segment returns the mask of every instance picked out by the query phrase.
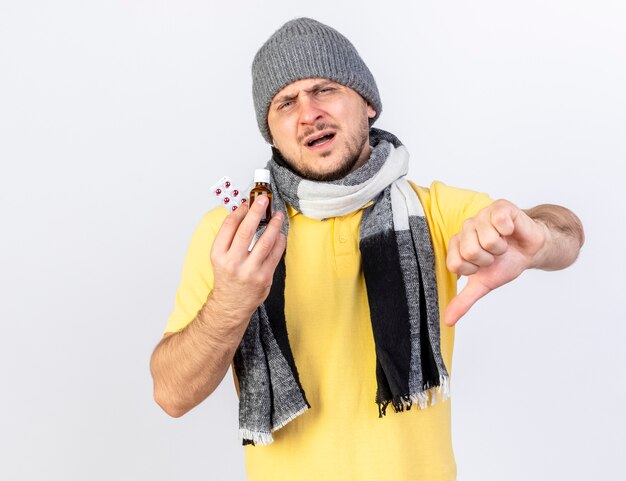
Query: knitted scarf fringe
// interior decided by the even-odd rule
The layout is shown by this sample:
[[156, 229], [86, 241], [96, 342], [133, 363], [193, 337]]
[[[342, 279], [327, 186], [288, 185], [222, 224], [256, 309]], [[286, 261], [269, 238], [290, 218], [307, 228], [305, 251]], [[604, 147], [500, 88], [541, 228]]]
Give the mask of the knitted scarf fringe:
[[[379, 418], [386, 415], [387, 406], [391, 404], [395, 412], [402, 412], [410, 410], [413, 405], [420, 409], [425, 409], [436, 404], [438, 392], [441, 401], [443, 402], [449, 399], [450, 393], [449, 376], [440, 376], [440, 385], [430, 387], [426, 385], [425, 390], [420, 392], [401, 396], [391, 401], [388, 400], [378, 404], [379, 408]], [[244, 439], [251, 440], [254, 444], [263, 446], [271, 444], [273, 440], [272, 434], [267, 432], [258, 432], [247, 429], [239, 428], [239, 441], [243, 442]], [[283, 427], [291, 421], [309, 409], [306, 405], [305, 407], [275, 426], [272, 430], [273, 432]]]
[[379, 418], [385, 416], [388, 405], [391, 404], [396, 413], [410, 410], [414, 404], [417, 408], [422, 409], [435, 405], [437, 401], [437, 393], [439, 393], [442, 402], [448, 400], [450, 396], [449, 376], [443, 375], [439, 379], [439, 386], [425, 386], [423, 391], [416, 393], [399, 396], [393, 399], [377, 403], [379, 408]]
[[[245, 440], [251, 440], [254, 444], [263, 446], [271, 444], [273, 441], [273, 437], [271, 433], [267, 432], [252, 431], [252, 430], [241, 428], [239, 430], [239, 441], [242, 442]], [[272, 428], [272, 432], [273, 432], [283, 427], [291, 421], [308, 410], [309, 406], [305, 406], [304, 408], [296, 412], [286, 419]]]

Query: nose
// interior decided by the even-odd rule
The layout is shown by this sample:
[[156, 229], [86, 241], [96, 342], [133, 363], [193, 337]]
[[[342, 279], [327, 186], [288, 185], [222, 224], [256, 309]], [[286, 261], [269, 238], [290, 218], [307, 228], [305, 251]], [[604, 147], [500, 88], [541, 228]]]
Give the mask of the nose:
[[301, 100], [300, 105], [300, 122], [303, 124], [307, 124], [314, 125], [318, 121], [324, 117], [325, 113], [320, 107], [314, 98], [309, 95], [305, 95]]

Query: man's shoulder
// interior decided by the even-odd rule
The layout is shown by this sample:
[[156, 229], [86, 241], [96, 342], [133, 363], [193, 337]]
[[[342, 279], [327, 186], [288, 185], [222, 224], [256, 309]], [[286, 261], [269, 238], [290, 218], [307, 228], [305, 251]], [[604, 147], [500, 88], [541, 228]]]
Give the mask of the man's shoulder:
[[408, 181], [422, 202], [426, 201], [438, 203], [443, 202], [456, 202], [466, 200], [478, 196], [486, 196], [486, 193], [475, 190], [462, 187], [451, 186], [439, 180], [433, 180], [427, 187], [408, 180]]
[[216, 235], [224, 220], [230, 213], [227, 208], [220, 206], [216, 206], [203, 214], [196, 227], [196, 235], [204, 237], [213, 237]]
[[205, 213], [202, 220], [209, 223], [221, 225], [223, 221], [231, 212], [226, 207], [222, 206], [216, 206]]
[[414, 180], [407, 179], [409, 183], [413, 188], [417, 192], [421, 192], [427, 195], [432, 190], [436, 191], [442, 189], [451, 188], [446, 184], [439, 180], [435, 180], [431, 181], [429, 185], [424, 184], [420, 183], [416, 183]]
[[440, 191], [447, 186], [441, 182], [436, 180], [431, 182], [429, 186], [418, 184], [411, 180], [407, 179], [409, 184], [415, 192], [422, 205], [425, 210], [430, 208], [434, 196], [436, 198]]
[[491, 204], [494, 200], [486, 193], [475, 190], [448, 185], [438, 180], [433, 181], [428, 187], [421, 186], [409, 180], [410, 184], [415, 191], [421, 203], [427, 218], [435, 225], [441, 226], [447, 238], [459, 231], [463, 221], [475, 215], [481, 209]]

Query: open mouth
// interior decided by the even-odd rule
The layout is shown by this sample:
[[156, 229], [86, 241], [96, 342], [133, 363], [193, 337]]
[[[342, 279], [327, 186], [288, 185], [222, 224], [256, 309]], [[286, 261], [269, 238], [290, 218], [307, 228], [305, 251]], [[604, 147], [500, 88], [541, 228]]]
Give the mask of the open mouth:
[[335, 135], [334, 133], [331, 133], [312, 140], [306, 143], [307, 147], [314, 147], [323, 145], [327, 143], [333, 139]]

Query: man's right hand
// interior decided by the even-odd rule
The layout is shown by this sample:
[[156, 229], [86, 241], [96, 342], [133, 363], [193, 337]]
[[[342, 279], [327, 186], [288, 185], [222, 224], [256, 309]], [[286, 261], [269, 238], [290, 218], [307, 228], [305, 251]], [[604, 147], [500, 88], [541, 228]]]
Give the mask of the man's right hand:
[[270, 291], [274, 272], [282, 256], [286, 246], [286, 238], [280, 231], [285, 216], [279, 211], [275, 212], [265, 230], [252, 249], [248, 251], [259, 224], [266, 211], [268, 199], [262, 195], [256, 199], [251, 207], [243, 204], [226, 217], [215, 238], [210, 255], [214, 276], [214, 288], [211, 295], [216, 303], [231, 315], [231, 319], [245, 319], [247, 323], [253, 313], [266, 299]]

